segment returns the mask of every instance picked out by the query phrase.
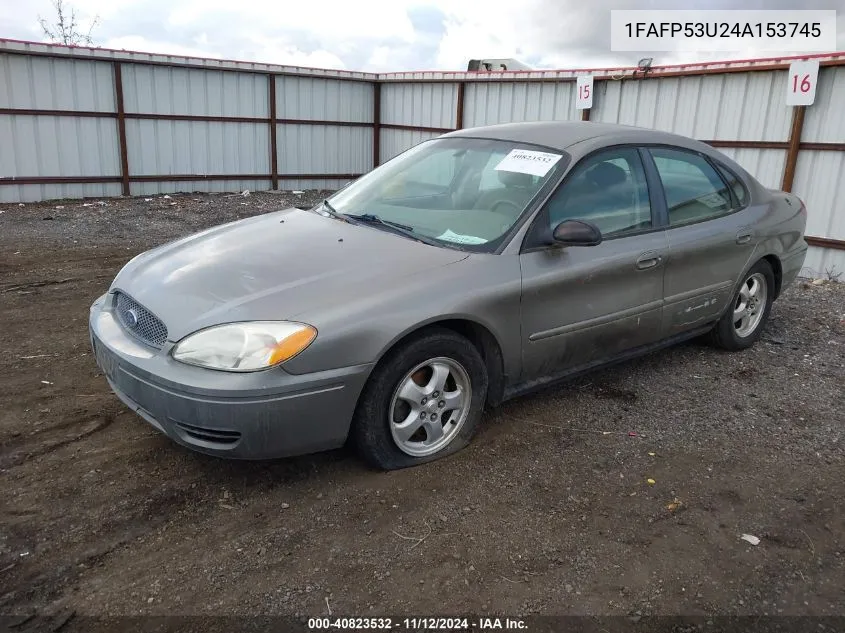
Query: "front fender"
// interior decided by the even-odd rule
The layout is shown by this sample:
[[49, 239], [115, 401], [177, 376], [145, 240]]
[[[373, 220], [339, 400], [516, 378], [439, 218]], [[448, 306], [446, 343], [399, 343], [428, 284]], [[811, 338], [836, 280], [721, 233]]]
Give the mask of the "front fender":
[[317, 310], [298, 315], [296, 319], [311, 324], [318, 329], [318, 337], [304, 352], [284, 364], [284, 370], [295, 374], [315, 372], [362, 364], [375, 364], [402, 339], [417, 330], [437, 322], [452, 319], [466, 320], [481, 325], [493, 335], [501, 349], [506, 375], [518, 375], [521, 363], [520, 298], [522, 288], [518, 257], [503, 255], [474, 255], [464, 260], [428, 272], [410, 281], [407, 277], [394, 285], [369, 291], [344, 304], [328, 304]]

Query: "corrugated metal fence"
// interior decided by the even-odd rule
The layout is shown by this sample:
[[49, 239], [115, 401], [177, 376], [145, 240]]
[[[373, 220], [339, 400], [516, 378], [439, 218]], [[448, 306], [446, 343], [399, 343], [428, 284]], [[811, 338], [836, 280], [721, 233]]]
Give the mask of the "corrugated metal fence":
[[510, 121], [587, 119], [663, 129], [704, 140], [735, 159], [768, 186], [793, 190], [809, 205], [808, 240], [813, 246], [807, 260], [808, 274], [845, 270], [845, 120], [840, 106], [845, 100], [845, 55], [823, 56], [815, 105], [804, 108], [785, 106], [788, 60], [766, 60], [656, 68], [645, 77], [632, 76], [631, 69], [592, 71], [596, 79], [593, 110], [575, 110], [575, 77], [587, 71], [539, 71], [496, 73], [408, 72], [382, 75], [56, 46], [0, 40], [0, 202], [189, 191], [336, 188], [419, 142], [452, 129]]
[[0, 40], [0, 201], [23, 201], [86, 196], [140, 195], [179, 191], [218, 191], [271, 189], [336, 188], [373, 167], [376, 74], [347, 73], [80, 48], [70, 48]]

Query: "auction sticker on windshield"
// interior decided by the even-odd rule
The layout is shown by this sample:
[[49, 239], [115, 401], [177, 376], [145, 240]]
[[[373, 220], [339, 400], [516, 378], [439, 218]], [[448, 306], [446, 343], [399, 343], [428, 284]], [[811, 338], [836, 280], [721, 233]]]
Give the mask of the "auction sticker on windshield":
[[498, 171], [505, 171], [523, 173], [541, 177], [546, 175], [562, 157], [562, 155], [531, 150], [515, 149], [509, 152], [498, 164], [494, 169]]
[[444, 233], [436, 237], [436, 239], [448, 241], [463, 244], [482, 244], [489, 241], [483, 238], [470, 235], [457, 234], [448, 229]]

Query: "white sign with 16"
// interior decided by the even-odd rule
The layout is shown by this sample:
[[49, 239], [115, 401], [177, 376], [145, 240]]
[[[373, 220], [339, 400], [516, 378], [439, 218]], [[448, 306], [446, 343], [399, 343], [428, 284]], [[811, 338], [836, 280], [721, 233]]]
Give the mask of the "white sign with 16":
[[593, 91], [594, 79], [592, 75], [586, 76], [579, 75], [577, 78], [576, 91], [576, 109], [580, 110], [592, 108], [593, 103]]
[[805, 61], [796, 61], [792, 62], [789, 69], [787, 87], [786, 105], [790, 106], [803, 105], [812, 105], [814, 101], [815, 97], [818, 79], [819, 64], [819, 60], [809, 60]]

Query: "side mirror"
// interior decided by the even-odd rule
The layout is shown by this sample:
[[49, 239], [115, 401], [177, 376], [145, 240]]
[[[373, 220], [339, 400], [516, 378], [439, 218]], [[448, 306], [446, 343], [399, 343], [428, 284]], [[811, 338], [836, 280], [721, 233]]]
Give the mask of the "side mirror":
[[603, 238], [601, 232], [598, 227], [591, 223], [583, 220], [570, 219], [561, 222], [553, 230], [552, 237], [557, 244], [569, 246], [594, 246], [600, 244]]

